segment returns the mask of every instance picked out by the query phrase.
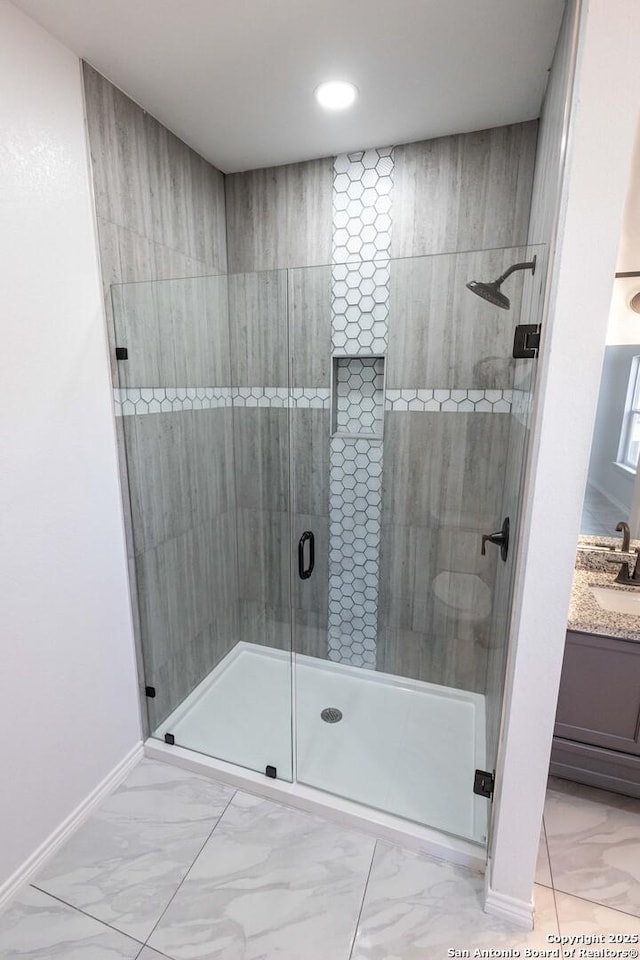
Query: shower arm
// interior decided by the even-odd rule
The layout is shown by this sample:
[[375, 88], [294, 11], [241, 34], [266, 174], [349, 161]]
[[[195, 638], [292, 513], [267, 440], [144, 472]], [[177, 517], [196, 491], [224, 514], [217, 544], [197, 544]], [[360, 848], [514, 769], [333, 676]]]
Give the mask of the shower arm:
[[536, 262], [537, 258], [534, 256], [533, 260], [528, 262], [521, 262], [511, 265], [504, 273], [500, 275], [494, 283], [499, 286], [514, 272], [521, 270], [531, 270], [532, 274], [535, 274]]

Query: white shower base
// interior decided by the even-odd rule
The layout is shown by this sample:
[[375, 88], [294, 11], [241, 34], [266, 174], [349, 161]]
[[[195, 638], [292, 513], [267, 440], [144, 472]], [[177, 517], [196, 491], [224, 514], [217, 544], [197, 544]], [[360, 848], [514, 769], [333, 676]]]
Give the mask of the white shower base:
[[[474, 769], [485, 769], [485, 721], [484, 696], [428, 683], [401, 678], [240, 641], [234, 648], [155, 732], [155, 738], [172, 733], [178, 746], [264, 773], [266, 765], [276, 766], [278, 779], [304, 784], [475, 842], [485, 841], [488, 803], [472, 793]], [[319, 717], [324, 707], [336, 707], [344, 713], [341, 721], [330, 725]]]

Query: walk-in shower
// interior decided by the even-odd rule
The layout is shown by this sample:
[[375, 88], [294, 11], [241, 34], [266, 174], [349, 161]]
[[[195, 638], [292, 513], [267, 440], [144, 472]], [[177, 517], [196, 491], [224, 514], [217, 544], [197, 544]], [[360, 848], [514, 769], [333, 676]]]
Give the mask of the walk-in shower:
[[[126, 459], [131, 509], [131, 545], [151, 736], [295, 785], [301, 784], [481, 843], [487, 836], [488, 801], [473, 792], [475, 770], [494, 770], [500, 720], [513, 560], [482, 540], [509, 515], [514, 545], [533, 362], [512, 360], [513, 328], [522, 314], [537, 320], [538, 286], [529, 273], [514, 287], [512, 323], [465, 292], [465, 280], [472, 275], [510, 275], [533, 249], [505, 248], [432, 256], [117, 285], [112, 288], [116, 343], [121, 347], [116, 402]], [[360, 339], [350, 311], [354, 278], [361, 284], [358, 311], [371, 299], [371, 332]], [[373, 310], [385, 296], [385, 314]]]

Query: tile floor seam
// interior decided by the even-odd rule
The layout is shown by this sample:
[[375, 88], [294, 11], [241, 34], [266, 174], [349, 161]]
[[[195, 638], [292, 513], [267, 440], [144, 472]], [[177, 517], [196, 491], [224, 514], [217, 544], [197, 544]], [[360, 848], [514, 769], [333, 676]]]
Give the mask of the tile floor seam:
[[145, 950], [153, 950], [161, 960], [172, 960], [167, 955], [153, 948], [146, 944], [141, 945], [141, 949], [134, 959], [135, 960], [139, 960]]
[[93, 915], [58, 896], [40, 887], [35, 883], [30, 883], [26, 885], [31, 887], [40, 893], [68, 907], [72, 910], [113, 931], [140, 945], [141, 950], [145, 947], [145, 943], [134, 936]]
[[549, 873], [551, 881], [551, 889], [555, 892], [555, 887], [553, 875], [553, 868], [551, 860], [551, 852], [547, 833], [545, 819], [543, 815], [542, 825], [548, 866], [549, 866]]
[[225, 807], [196, 855], [170, 898], [146, 939], [143, 946], [155, 950], [150, 943], [151, 938], [158, 927], [193, 868], [224, 816], [236, 795], [240, 791], [234, 790]]
[[600, 900], [593, 900], [575, 893], [558, 888], [554, 888], [554, 893], [558, 893], [582, 902], [594, 905], [624, 916], [632, 918], [635, 920], [640, 921], [640, 914], [632, 913], [613, 906]]
[[377, 848], [380, 841], [376, 839], [374, 842], [371, 858], [364, 885], [363, 892], [351, 942], [347, 960], [351, 960], [357, 937], [366, 897], [371, 876]]
[[[352, 833], [358, 834], [360, 837], [379, 842], [382, 838], [376, 836], [371, 832], [358, 826], [346, 825], [340, 815], [332, 816], [330, 811], [319, 811], [291, 804], [282, 799], [255, 792], [251, 789], [251, 785], [236, 788], [236, 794], [240, 793], [259, 800], [266, 800], [295, 813], [302, 813], [337, 827], [348, 830]], [[212, 778], [211, 781], [225, 786], [231, 786], [225, 780]], [[391, 845], [402, 847], [400, 841], [384, 840]], [[423, 854], [431, 859], [441, 860], [433, 854]], [[472, 868], [465, 868], [473, 872]]]
[[[545, 819], [543, 814], [542, 823], [542, 828], [544, 839], [547, 861], [549, 868], [549, 874], [551, 881], [551, 890], [554, 906], [557, 928], [561, 943], [560, 951], [564, 959], [564, 948], [562, 945], [562, 932], [560, 924], [560, 918], [555, 888], [553, 878], [553, 872], [551, 862], [550, 850], [548, 842]], [[535, 923], [535, 910], [534, 912], [534, 925]]]

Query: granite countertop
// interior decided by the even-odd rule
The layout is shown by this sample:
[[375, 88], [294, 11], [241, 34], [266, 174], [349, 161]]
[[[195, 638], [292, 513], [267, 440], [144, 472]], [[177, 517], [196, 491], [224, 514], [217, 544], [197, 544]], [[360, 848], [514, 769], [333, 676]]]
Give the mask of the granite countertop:
[[[618, 565], [606, 559], [612, 552], [610, 548], [615, 547], [619, 554], [621, 543], [621, 538], [591, 537], [581, 537], [577, 554], [567, 629], [578, 631], [632, 640], [640, 642], [640, 616], [607, 611], [601, 608], [589, 588], [593, 586], [605, 587], [623, 591], [640, 591], [640, 587], [626, 586], [614, 583]], [[631, 544], [631, 553], [629, 561], [631, 571], [636, 560], [635, 550], [640, 547], [640, 541], [634, 540]]]

